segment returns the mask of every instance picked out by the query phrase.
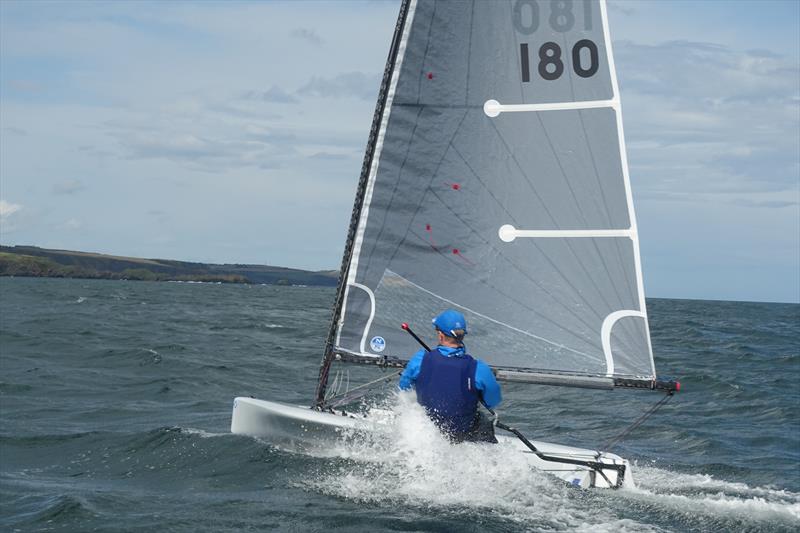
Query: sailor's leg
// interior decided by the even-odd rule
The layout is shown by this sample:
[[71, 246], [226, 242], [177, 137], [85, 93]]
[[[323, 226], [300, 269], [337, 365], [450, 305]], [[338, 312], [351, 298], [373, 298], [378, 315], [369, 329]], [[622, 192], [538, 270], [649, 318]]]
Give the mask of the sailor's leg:
[[480, 412], [478, 412], [473, 427], [463, 440], [470, 442], [481, 442], [496, 443], [498, 442], [495, 436], [494, 427], [492, 420], [485, 416]]

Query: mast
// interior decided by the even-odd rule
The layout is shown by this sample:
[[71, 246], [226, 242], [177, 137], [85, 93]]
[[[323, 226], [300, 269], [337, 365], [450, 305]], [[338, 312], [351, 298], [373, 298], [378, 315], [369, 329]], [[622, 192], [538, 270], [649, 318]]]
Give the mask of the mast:
[[339, 276], [335, 302], [320, 368], [314, 403], [314, 407], [320, 408], [324, 402], [330, 368], [335, 357], [334, 345], [337, 327], [341, 314], [348, 277], [351, 258], [368, 182], [377, 140], [379, 135], [382, 121], [386, 108], [386, 102], [403, 32], [405, 26], [411, 0], [403, 0], [400, 9], [380, 88], [359, 180]]

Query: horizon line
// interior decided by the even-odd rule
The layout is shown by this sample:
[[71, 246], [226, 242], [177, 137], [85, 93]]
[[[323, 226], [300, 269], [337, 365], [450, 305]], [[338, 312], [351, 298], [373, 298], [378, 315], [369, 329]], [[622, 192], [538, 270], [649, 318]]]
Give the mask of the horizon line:
[[[98, 255], [121, 259], [133, 259], [157, 261], [174, 261], [186, 263], [192, 263], [216, 265], [232, 265], [263, 266], [317, 273], [324, 272], [340, 272], [339, 268], [327, 268], [312, 270], [304, 268], [263, 263], [220, 262], [214, 262], [169, 258], [143, 257], [128, 255], [121, 255], [112, 253], [77, 250], [72, 250], [64, 248], [52, 248], [29, 244], [7, 244], [0, 242], [0, 246], [11, 248], [35, 248], [49, 251]], [[800, 297], [795, 301], [783, 300], [779, 301], [769, 300], [749, 300], [717, 298], [694, 298], [682, 296], [661, 296], [645, 294], [645, 298], [671, 300], [697, 301], [739, 303], [752, 303], [775, 304], [800, 305]]]

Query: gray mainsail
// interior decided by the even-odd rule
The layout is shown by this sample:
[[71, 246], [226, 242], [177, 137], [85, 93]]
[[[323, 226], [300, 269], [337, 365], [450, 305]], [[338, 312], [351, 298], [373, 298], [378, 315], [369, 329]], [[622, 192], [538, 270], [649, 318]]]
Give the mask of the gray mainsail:
[[[336, 354], [350, 360], [406, 362], [419, 347], [399, 326], [403, 322], [425, 322], [447, 307], [464, 312], [469, 324], [468, 351], [489, 363], [501, 378], [578, 385], [592, 379], [656, 382], [642, 283], [638, 238], [627, 169], [619, 97], [603, 0], [475, 0], [471, 2], [408, 0], [403, 3], [375, 117], [345, 255], [326, 359]], [[321, 381], [328, 376], [324, 360]]]

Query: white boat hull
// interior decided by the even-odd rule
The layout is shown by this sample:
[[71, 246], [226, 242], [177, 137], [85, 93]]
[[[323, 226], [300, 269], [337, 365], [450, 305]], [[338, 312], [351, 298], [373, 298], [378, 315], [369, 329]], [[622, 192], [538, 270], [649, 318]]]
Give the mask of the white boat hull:
[[[263, 438], [276, 446], [305, 451], [329, 451], [331, 441], [341, 438], [342, 430], [373, 431], [375, 422], [358, 415], [342, 412], [333, 413], [316, 411], [307, 407], [288, 405], [246, 397], [238, 397], [234, 401], [231, 425], [231, 433]], [[555, 457], [591, 461], [608, 464], [610, 468], [603, 468], [602, 474], [587, 466], [546, 461], [530, 451], [520, 440], [512, 436], [497, 435], [498, 440], [512, 446], [525, 456], [531, 467], [551, 474], [573, 485], [588, 488], [615, 488], [621, 486], [634, 486], [629, 462], [614, 454], [604, 453], [600, 457], [596, 451], [536, 441], [530, 441], [543, 455]], [[625, 466], [621, 480], [617, 466]]]

